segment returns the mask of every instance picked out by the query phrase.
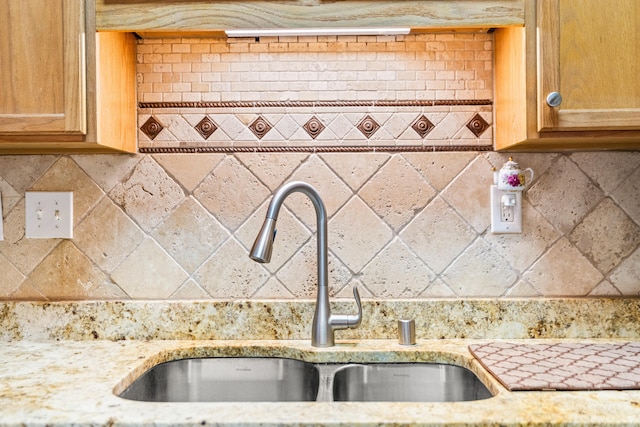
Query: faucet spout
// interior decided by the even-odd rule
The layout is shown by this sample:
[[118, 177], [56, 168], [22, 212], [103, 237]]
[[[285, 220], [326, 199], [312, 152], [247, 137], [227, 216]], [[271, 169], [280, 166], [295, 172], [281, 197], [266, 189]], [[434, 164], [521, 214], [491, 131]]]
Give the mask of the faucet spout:
[[306, 195], [312, 202], [316, 211], [317, 231], [317, 255], [318, 285], [315, 312], [312, 327], [312, 346], [319, 347], [327, 347], [335, 345], [334, 331], [340, 329], [355, 328], [360, 325], [362, 317], [362, 308], [357, 287], [354, 286], [354, 296], [358, 309], [358, 313], [354, 315], [340, 315], [332, 314], [329, 303], [328, 280], [328, 262], [327, 215], [325, 206], [317, 190], [309, 184], [301, 181], [294, 181], [281, 186], [274, 195], [271, 201], [262, 227], [254, 243], [249, 255], [252, 260], [263, 263], [267, 263], [271, 260], [272, 247], [276, 232], [276, 224], [279, 211], [286, 198], [294, 192], [300, 192]]

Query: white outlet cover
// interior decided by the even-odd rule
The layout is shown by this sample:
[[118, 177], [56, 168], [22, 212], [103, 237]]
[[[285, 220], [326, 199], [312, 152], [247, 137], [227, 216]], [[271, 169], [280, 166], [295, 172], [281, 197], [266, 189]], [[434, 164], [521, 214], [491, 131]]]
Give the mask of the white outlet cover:
[[73, 192], [26, 192], [25, 196], [26, 212], [26, 225], [25, 238], [64, 238], [69, 239], [73, 238]]
[[495, 234], [508, 233], [522, 233], [522, 192], [517, 192], [509, 193], [511, 195], [515, 196], [515, 203], [513, 207], [513, 217], [511, 221], [503, 221], [501, 213], [502, 211], [502, 196], [508, 193], [498, 188], [497, 185], [492, 185], [491, 188], [491, 233]]

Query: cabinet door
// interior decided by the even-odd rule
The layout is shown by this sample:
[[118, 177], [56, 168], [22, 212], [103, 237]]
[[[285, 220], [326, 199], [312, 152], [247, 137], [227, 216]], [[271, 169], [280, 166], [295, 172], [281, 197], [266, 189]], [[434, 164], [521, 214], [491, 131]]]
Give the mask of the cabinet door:
[[[538, 130], [640, 130], [640, 35], [640, 0], [537, 0], [538, 39]], [[558, 107], [550, 107], [546, 101], [548, 94], [558, 92], [563, 99]]]
[[13, 135], [86, 134], [86, 117], [84, 45], [84, 9], [82, 0], [0, 0], [0, 134]]

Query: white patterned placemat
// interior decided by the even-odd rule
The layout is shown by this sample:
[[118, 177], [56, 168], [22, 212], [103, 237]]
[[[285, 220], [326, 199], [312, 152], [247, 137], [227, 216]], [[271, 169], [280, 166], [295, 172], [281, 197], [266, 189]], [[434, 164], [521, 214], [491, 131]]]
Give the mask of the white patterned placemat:
[[472, 345], [468, 348], [484, 367], [510, 391], [523, 390], [609, 390], [640, 389], [640, 342], [631, 342], [615, 344], [591, 344], [569, 343], [547, 344], [524, 344], [501, 342]]

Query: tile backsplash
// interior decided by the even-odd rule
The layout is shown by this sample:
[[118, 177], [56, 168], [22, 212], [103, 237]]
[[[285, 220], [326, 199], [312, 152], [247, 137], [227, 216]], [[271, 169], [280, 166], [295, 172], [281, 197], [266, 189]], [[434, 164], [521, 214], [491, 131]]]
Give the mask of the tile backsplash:
[[[487, 151], [427, 152], [424, 146], [483, 146], [492, 139], [492, 105], [430, 106], [405, 102], [419, 100], [492, 100], [491, 34], [409, 35], [405, 38], [236, 40], [228, 43], [213, 39], [164, 39], [139, 41], [139, 127], [154, 116], [164, 128], [152, 139], [140, 130], [140, 148], [219, 147], [219, 152], [118, 155], [52, 155], [0, 156], [0, 190], [2, 194], [5, 240], [0, 242], [0, 298], [11, 300], [119, 299], [304, 299], [315, 297], [316, 281], [315, 215], [312, 206], [301, 193], [288, 198], [278, 220], [278, 233], [271, 264], [257, 264], [248, 259], [248, 251], [261, 225], [272, 193], [285, 182], [302, 179], [317, 187], [328, 210], [330, 290], [334, 297], [351, 297], [351, 286], [358, 285], [363, 296], [379, 299], [497, 297], [640, 296], [640, 152], [519, 153], [514, 160], [535, 171], [536, 178], [524, 196], [523, 234], [495, 235], [490, 233], [489, 188], [493, 180], [492, 167], [500, 168], [509, 155]], [[29, 191], [74, 191], [74, 239], [25, 239], [24, 192]], [[423, 138], [410, 126], [423, 114], [436, 126]], [[382, 129], [369, 137], [356, 127], [369, 114]], [[260, 116], [274, 127], [261, 138], [247, 129]], [[489, 126], [478, 138], [466, 124], [478, 113]], [[195, 127], [206, 115], [217, 128], [207, 139]], [[326, 128], [314, 138], [303, 126], [314, 116]], [[284, 65], [305, 69], [297, 74], [269, 69]], [[337, 102], [365, 100], [364, 106], [338, 107]], [[304, 101], [297, 105], [241, 103], [247, 101], [277, 102]], [[346, 148], [345, 152], [314, 150], [332, 144]], [[344, 74], [328, 72], [331, 67], [346, 67]], [[308, 151], [286, 150], [293, 145], [310, 147]], [[260, 148], [278, 146], [284, 149], [261, 153]], [[408, 146], [408, 151], [377, 148]], [[360, 75], [348, 67], [366, 67]], [[356, 151], [355, 146], [368, 146], [372, 150]], [[250, 85], [264, 79], [268, 86]], [[323, 55], [335, 55], [331, 63]], [[318, 100], [330, 102], [319, 108]]]

